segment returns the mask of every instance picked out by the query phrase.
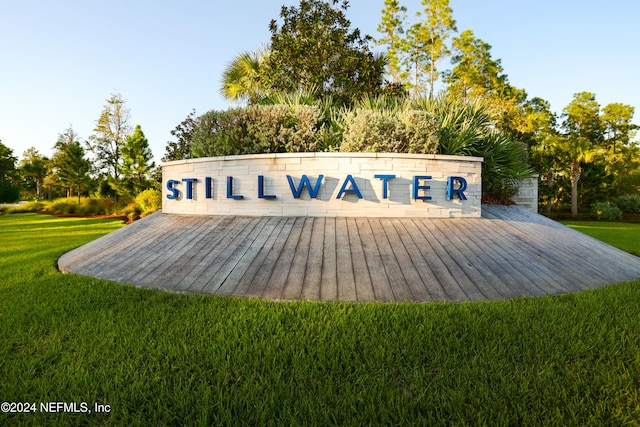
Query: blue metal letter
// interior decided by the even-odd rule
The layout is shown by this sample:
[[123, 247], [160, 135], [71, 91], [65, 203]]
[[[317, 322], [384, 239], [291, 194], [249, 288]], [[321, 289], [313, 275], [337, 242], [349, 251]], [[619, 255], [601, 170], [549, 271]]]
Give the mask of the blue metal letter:
[[391, 179], [395, 179], [397, 175], [386, 175], [378, 174], [373, 176], [375, 177], [373, 178], [382, 179], [383, 181], [383, 199], [388, 199], [388, 181]]
[[178, 199], [180, 196], [180, 192], [178, 189], [174, 188], [175, 185], [180, 183], [180, 181], [174, 180], [168, 180], [166, 185], [168, 190], [173, 194], [167, 194], [167, 199], [174, 200], [174, 199]]
[[[352, 193], [356, 194], [359, 199], [363, 198], [359, 189], [352, 175], [347, 175], [343, 184], [336, 198], [340, 199], [344, 193]], [[348, 183], [351, 183], [352, 188], [350, 189], [346, 189]]]
[[213, 181], [211, 177], [206, 177], [205, 180], [205, 198], [208, 199], [212, 199], [213, 183]]
[[183, 178], [181, 181], [186, 183], [186, 199], [190, 199], [189, 200], [193, 199], [193, 191], [194, 183], [198, 182], [198, 179], [194, 178]]
[[243, 199], [243, 195], [233, 195], [233, 177], [228, 175], [227, 180], [227, 198], [230, 199], [234, 199], [238, 200]]
[[308, 190], [309, 194], [311, 198], [316, 198], [324, 175], [319, 175], [315, 185], [312, 189], [309, 179], [306, 175], [302, 175], [300, 180], [300, 184], [298, 188], [296, 188], [291, 176], [287, 175], [287, 179], [293, 195], [296, 199], [300, 198], [302, 191], [306, 186]]
[[[460, 200], [468, 200], [464, 193], [467, 188], [467, 184], [466, 180], [462, 177], [457, 177], [453, 176], [448, 178], [447, 187], [447, 194], [446, 196], [447, 200], [453, 200], [455, 194], [459, 196]], [[454, 184], [455, 180], [460, 184], [459, 188], [455, 189]]]
[[413, 176], [413, 200], [420, 200], [427, 201], [432, 199], [432, 197], [424, 195], [419, 195], [419, 190], [429, 190], [431, 186], [425, 185], [420, 185], [420, 180], [429, 180], [433, 178], [430, 176]]
[[276, 199], [276, 195], [265, 195], [264, 192], [264, 176], [260, 175], [258, 177], [258, 198], [269, 199]]

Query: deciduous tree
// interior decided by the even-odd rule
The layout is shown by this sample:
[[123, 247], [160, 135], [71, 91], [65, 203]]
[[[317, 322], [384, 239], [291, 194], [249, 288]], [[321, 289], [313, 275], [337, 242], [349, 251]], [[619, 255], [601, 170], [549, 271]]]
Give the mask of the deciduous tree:
[[382, 87], [385, 62], [384, 56], [376, 56], [369, 49], [368, 43], [372, 40], [370, 36], [363, 36], [358, 29], [351, 29], [351, 23], [346, 17], [348, 1], [301, 0], [298, 6], [283, 6], [280, 13], [281, 23], [274, 19], [270, 23], [271, 39], [271, 50], [266, 67], [270, 87], [275, 90], [293, 91], [315, 87], [323, 96], [331, 95], [338, 104], [349, 104], [365, 95], [379, 93]]
[[15, 182], [16, 178], [16, 165], [17, 159], [13, 154], [13, 150], [3, 144], [0, 139], [0, 202], [13, 202], [19, 200], [19, 189]]
[[196, 112], [194, 108], [185, 119], [172, 130], [170, 132], [178, 141], [168, 141], [165, 150], [165, 155], [161, 160], [165, 162], [177, 160], [188, 159], [192, 157], [191, 152], [191, 146], [193, 139], [193, 135], [197, 122]]
[[23, 153], [23, 157], [20, 162], [19, 171], [22, 177], [32, 181], [35, 186], [36, 197], [38, 198], [42, 197], [43, 182], [48, 174], [50, 160], [46, 157], [40, 154], [35, 147], [31, 147]]

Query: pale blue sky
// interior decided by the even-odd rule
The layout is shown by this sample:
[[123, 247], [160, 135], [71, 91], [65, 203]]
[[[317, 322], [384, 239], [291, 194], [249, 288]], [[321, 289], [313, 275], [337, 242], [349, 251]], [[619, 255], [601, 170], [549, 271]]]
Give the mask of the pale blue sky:
[[[107, 98], [113, 93], [120, 93], [127, 102], [133, 125], [140, 124], [158, 161], [164, 154], [166, 142], [172, 139], [170, 131], [194, 109], [200, 114], [212, 109], [227, 109], [230, 105], [219, 96], [220, 78], [225, 65], [238, 53], [255, 49], [269, 42], [268, 24], [272, 18], [278, 18], [282, 4], [297, 4], [298, 0], [238, 0], [234, 2], [183, 0], [113, 0], [105, 1], [83, 0], [0, 0], [0, 138], [19, 158], [25, 149], [34, 146], [44, 155], [51, 156], [57, 136], [71, 125], [84, 141], [90, 136]], [[559, 112], [570, 102], [575, 92], [593, 91], [601, 105], [619, 101], [640, 108], [640, 34], [640, 3], [635, 0], [613, 0], [606, 2], [591, 0], [450, 0], [458, 30], [472, 29], [475, 35], [491, 45], [494, 59], [500, 59], [512, 85], [551, 102], [552, 110]], [[375, 36], [384, 0], [351, 0], [348, 18], [365, 33]], [[421, 8], [419, 0], [402, 0], [412, 16]]]

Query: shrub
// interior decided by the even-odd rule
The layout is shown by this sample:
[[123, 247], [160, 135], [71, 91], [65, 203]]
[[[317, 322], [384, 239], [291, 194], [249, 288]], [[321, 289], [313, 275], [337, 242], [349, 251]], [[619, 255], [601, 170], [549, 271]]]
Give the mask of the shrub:
[[106, 198], [94, 198], [96, 197], [86, 198], [82, 197], [79, 204], [76, 198], [63, 198], [48, 202], [39, 202], [35, 206], [40, 208], [36, 210], [43, 210], [50, 213], [61, 215], [72, 215], [74, 214], [86, 216], [109, 215], [118, 215], [127, 202], [124, 197], [118, 205], [112, 199]]
[[482, 174], [482, 195], [501, 198], [514, 194], [521, 180], [533, 176], [533, 172], [528, 165], [528, 157], [526, 145], [510, 138], [505, 134], [497, 130], [489, 112], [488, 107], [481, 99], [465, 102], [445, 98], [441, 96], [436, 98], [421, 98], [416, 103], [416, 107], [435, 114], [440, 121], [439, 134], [440, 154], [483, 157]]
[[246, 137], [246, 129], [244, 126], [244, 121], [245, 109], [230, 109], [225, 111], [220, 111], [212, 110], [198, 117], [195, 124], [192, 137], [191, 152], [194, 158], [218, 156], [237, 154], [243, 154], [241, 146]]
[[482, 176], [482, 196], [503, 198], [516, 193], [520, 180], [534, 176], [528, 164], [526, 145], [497, 130], [486, 103], [481, 100], [464, 102], [443, 97], [419, 99], [413, 102], [395, 97], [381, 96], [364, 98], [355, 106], [338, 110], [329, 99], [317, 99], [312, 92], [297, 91], [291, 94], [282, 94], [264, 100], [265, 104], [253, 105], [243, 109], [232, 109], [225, 111], [211, 111], [197, 118], [192, 137], [191, 152], [193, 157], [201, 157], [278, 152], [334, 151], [351, 152], [394, 152], [455, 155], [483, 157]]
[[397, 132], [397, 120], [390, 113], [361, 109], [353, 111], [348, 111], [343, 114], [344, 122], [343, 141], [340, 147], [340, 151], [347, 152], [358, 152], [362, 151], [375, 152], [387, 151], [388, 152], [394, 152], [400, 144]]
[[285, 106], [288, 110], [288, 120], [285, 132], [293, 127], [293, 140], [288, 140], [285, 151], [290, 152], [334, 151], [339, 147], [342, 140], [342, 129], [335, 121], [340, 118], [332, 96], [318, 96], [317, 87], [313, 86], [291, 92], [277, 91], [259, 101], [261, 105], [278, 105]]
[[596, 203], [592, 205], [591, 210], [592, 217], [604, 221], [616, 221], [622, 219], [622, 212], [617, 206], [606, 203]]
[[624, 213], [629, 214], [640, 214], [640, 195], [636, 194], [630, 194], [628, 195], [619, 196], [615, 201], [615, 205]]
[[285, 143], [285, 134], [284, 130], [287, 119], [287, 107], [282, 105], [271, 105], [263, 106], [260, 105], [256, 106], [251, 106], [247, 108], [244, 116], [249, 144], [245, 148], [248, 154], [259, 153], [272, 153], [281, 151]]
[[[486, 104], [480, 100], [464, 102], [443, 97], [431, 98], [421, 98], [412, 103], [384, 96], [363, 99], [357, 108], [342, 114], [345, 123], [344, 140], [340, 151], [377, 151], [380, 144], [390, 144], [381, 148], [390, 151], [399, 151], [420, 153], [431, 152], [427, 149], [413, 149], [404, 151], [401, 145], [397, 143], [397, 129], [392, 126], [393, 117], [401, 118], [403, 114], [414, 114], [414, 121], [417, 116], [416, 111], [434, 117], [434, 128], [428, 128], [435, 133], [431, 138], [422, 140], [434, 141], [439, 154], [483, 157], [482, 176], [482, 196], [503, 199], [515, 194], [521, 179], [532, 177], [533, 173], [528, 164], [526, 145], [509, 137], [496, 129]], [[372, 112], [362, 114], [359, 120], [355, 117], [365, 109]], [[403, 123], [412, 122], [405, 117]], [[350, 134], [357, 128], [357, 135]]]
[[52, 202], [47, 206], [46, 210], [55, 214], [73, 214], [79, 210], [79, 205], [74, 201], [70, 199], [57, 199]]
[[29, 211], [30, 212], [35, 212], [40, 211], [44, 209], [46, 205], [44, 202], [40, 201], [34, 201], [27, 203], [20, 208], [22, 208]]
[[347, 111], [343, 114], [344, 122], [343, 141], [339, 151], [348, 152], [383, 152], [432, 154], [438, 151], [438, 121], [434, 115], [425, 111], [411, 110], [396, 111], [392, 110], [373, 110], [360, 108], [352, 111]]
[[273, 105], [253, 105], [246, 108], [223, 111], [211, 111], [199, 117], [194, 133], [191, 149], [193, 157], [204, 157], [246, 154], [317, 151], [319, 143], [327, 139], [323, 118], [323, 111], [319, 105], [291, 105], [275, 104]]
[[484, 141], [484, 145], [479, 145], [472, 155], [484, 158], [482, 166], [482, 191], [484, 196], [493, 196], [501, 198], [508, 198], [516, 194], [521, 181], [532, 176], [532, 172], [529, 168], [527, 162], [527, 149], [525, 144], [511, 139], [501, 133], [496, 132], [488, 136]]
[[324, 125], [322, 122], [322, 109], [316, 105], [304, 105], [302, 104], [289, 107], [286, 118], [286, 125], [282, 132], [284, 136], [284, 152], [310, 152], [317, 151], [318, 146], [318, 142], [322, 140], [322, 135], [324, 132]]
[[302, 104], [292, 105], [274, 104], [276, 105], [257, 105], [248, 107], [245, 115], [247, 134], [249, 145], [244, 148], [249, 153], [296, 152], [307, 152], [316, 151], [317, 145], [323, 131], [322, 116], [321, 108], [316, 105], [306, 105]]
[[429, 112], [416, 110], [410, 110], [400, 113], [399, 118], [403, 128], [407, 142], [407, 153], [432, 154], [437, 153], [439, 146], [439, 139], [438, 135], [439, 123], [436, 116]]
[[10, 183], [0, 179], [0, 203], [12, 203], [17, 202], [20, 198], [20, 192], [19, 188]]
[[135, 201], [139, 206], [141, 210], [140, 217], [143, 217], [158, 210], [162, 208], [162, 195], [160, 191], [153, 189], [148, 189], [139, 194], [135, 199]]
[[131, 202], [120, 210], [120, 214], [128, 217], [130, 223], [131, 222], [141, 218], [142, 209], [139, 204], [135, 202]]
[[79, 213], [91, 216], [95, 215], [104, 214], [105, 212], [104, 208], [101, 204], [101, 200], [93, 198], [82, 198], [80, 204], [79, 209]]
[[45, 203], [37, 201], [33, 201], [31, 202], [25, 203], [18, 206], [9, 206], [1, 207], [2, 211], [0, 211], [0, 215], [3, 212], [9, 214], [35, 212], [43, 210], [45, 206]]

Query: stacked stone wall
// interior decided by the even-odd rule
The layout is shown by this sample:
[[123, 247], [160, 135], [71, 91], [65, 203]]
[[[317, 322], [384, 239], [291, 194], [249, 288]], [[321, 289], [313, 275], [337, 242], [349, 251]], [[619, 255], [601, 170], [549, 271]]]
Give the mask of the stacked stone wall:
[[[163, 212], [179, 214], [269, 216], [352, 217], [429, 217], [440, 218], [481, 216], [481, 158], [457, 156], [365, 153], [286, 153], [219, 157], [176, 161], [163, 164]], [[305, 177], [308, 181], [296, 199], [294, 190], [300, 189]], [[322, 176], [317, 194], [313, 197], [309, 189], [313, 190]], [[462, 191], [463, 180], [466, 188]]]
[[521, 182], [518, 192], [512, 199], [516, 204], [532, 211], [536, 213], [538, 212], [538, 176], [536, 176], [531, 178], [525, 179]]

